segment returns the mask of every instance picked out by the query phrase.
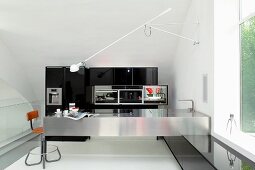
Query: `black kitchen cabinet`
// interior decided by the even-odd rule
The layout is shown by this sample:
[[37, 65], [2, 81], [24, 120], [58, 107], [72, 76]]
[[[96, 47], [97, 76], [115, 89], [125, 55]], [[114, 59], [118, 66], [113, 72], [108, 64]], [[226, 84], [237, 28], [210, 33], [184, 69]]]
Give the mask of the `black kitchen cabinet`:
[[118, 85], [122, 86], [123, 85], [157, 85], [158, 83], [158, 68], [156, 67], [133, 67], [135, 68], [129, 67], [95, 67], [89, 69], [90, 84], [91, 86], [102, 85], [114, 85], [118, 86]]
[[133, 69], [131, 68], [115, 68], [114, 71], [114, 85], [131, 85], [133, 84], [132, 80], [133, 82], [133, 76], [132, 78], [133, 71], [132, 73]]
[[133, 85], [158, 85], [158, 68], [154, 67], [148, 67], [144, 68], [133, 68]]
[[[46, 67], [46, 91], [48, 87], [49, 88], [61, 88], [62, 90], [62, 105], [60, 106], [56, 106], [46, 105], [46, 114], [50, 114], [54, 113], [57, 109], [65, 110], [63, 109], [69, 108], [69, 103], [75, 103], [75, 106], [83, 109], [85, 107], [86, 103], [86, 94], [85, 96], [86, 88], [86, 74], [85, 76], [86, 71], [85, 67], [80, 67], [79, 71], [77, 72], [70, 72], [70, 67]], [[47, 102], [47, 95], [46, 93], [46, 104]]]
[[90, 68], [90, 84], [91, 86], [98, 85], [113, 85], [114, 81], [114, 68], [108, 67], [110, 68], [104, 67], [106, 68]]
[[46, 87], [49, 88], [63, 88], [64, 84], [64, 68], [62, 67], [46, 67], [46, 72], [45, 76], [46, 80]]
[[[63, 89], [64, 85], [64, 68], [62, 67], [46, 67], [45, 76], [45, 85], [46, 89], [45, 90], [45, 94], [46, 98], [45, 99], [45, 103], [47, 103], [47, 97], [50, 97], [48, 96], [47, 95], [47, 88], [59, 88]], [[45, 114], [48, 115], [51, 113], [53, 113], [57, 110], [55, 109], [63, 109], [62, 104], [60, 105], [47, 105], [45, 108]], [[63, 103], [63, 100], [61, 100], [61, 103]]]
[[86, 71], [84, 67], [80, 67], [79, 71], [77, 72], [70, 72], [70, 67], [66, 67], [65, 70], [65, 78], [64, 97], [64, 108], [69, 108], [69, 103], [75, 103], [75, 107], [79, 107], [80, 109], [84, 109], [85, 105], [86, 98], [85, 97], [85, 83]]
[[[84, 109], [86, 105], [86, 96], [89, 96], [89, 94], [86, 94], [86, 87], [87, 83], [89, 80], [87, 75], [87, 69], [84, 67], [80, 67], [79, 71], [74, 73], [70, 72], [70, 67], [57, 67], [49, 66], [51, 67], [46, 67], [46, 75], [45, 73], [46, 86], [45, 90], [46, 94], [46, 101], [45, 112], [46, 116], [50, 116], [55, 114], [53, 113], [58, 109], [65, 110], [63, 109], [69, 108], [69, 103], [75, 103], [75, 106], [81, 108], [79, 109]], [[61, 88], [62, 92], [62, 104], [60, 105], [47, 105], [47, 88]], [[52, 141], [85, 141], [89, 137], [83, 136], [74, 136], [76, 137], [70, 136], [53, 136], [51, 137], [47, 137], [47, 139], [45, 140]]]

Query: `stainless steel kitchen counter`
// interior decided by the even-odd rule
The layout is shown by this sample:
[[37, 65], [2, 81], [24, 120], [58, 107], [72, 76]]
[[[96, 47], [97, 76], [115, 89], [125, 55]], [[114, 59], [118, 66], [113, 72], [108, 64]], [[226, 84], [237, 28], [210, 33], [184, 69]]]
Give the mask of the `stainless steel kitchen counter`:
[[193, 135], [206, 135], [210, 134], [210, 117], [203, 114], [197, 112], [191, 113], [183, 111], [175, 112], [171, 112], [166, 109], [137, 109], [130, 112], [128, 111], [123, 112], [119, 110], [116, 114], [111, 110], [95, 110], [94, 113], [99, 114], [95, 117], [86, 117], [82, 119], [78, 120], [73, 120], [68, 118], [62, 117], [45, 117], [44, 120], [45, 135], [48, 136], [170, 136]]

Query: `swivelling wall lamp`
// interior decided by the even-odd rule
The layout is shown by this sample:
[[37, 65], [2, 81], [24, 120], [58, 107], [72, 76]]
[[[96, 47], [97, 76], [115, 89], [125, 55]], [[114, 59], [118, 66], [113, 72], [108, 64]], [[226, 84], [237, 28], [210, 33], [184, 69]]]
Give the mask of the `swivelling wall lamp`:
[[[164, 11], [158, 15], [149, 20], [143, 24], [139, 26], [123, 36], [113, 42], [102, 49], [95, 53], [91, 56], [87, 58], [84, 62], [80, 62], [77, 64], [75, 64], [71, 65], [70, 70], [72, 72], [77, 72], [81, 66], [86, 66], [86, 62], [94, 57], [108, 48], [114, 45], [123, 39], [135, 32], [141, 28], [145, 26], [145, 30], [147, 26], [146, 25], [150, 24], [150, 35], [151, 33], [151, 28], [153, 28], [157, 30], [165, 32], [185, 39], [194, 41], [194, 44], [199, 44], [199, 42], [197, 41], [195, 41], [186, 37], [178, 35], [174, 33], [173, 33], [153, 27], [152, 26], [150, 23], [163, 15], [171, 11], [171, 8], [168, 8], [168, 9]], [[148, 36], [147, 34], [146, 36]]]

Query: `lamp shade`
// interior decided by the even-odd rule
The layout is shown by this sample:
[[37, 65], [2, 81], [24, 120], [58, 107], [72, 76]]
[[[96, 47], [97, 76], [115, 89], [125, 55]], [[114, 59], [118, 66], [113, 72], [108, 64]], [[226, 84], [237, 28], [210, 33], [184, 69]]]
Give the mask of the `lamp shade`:
[[83, 62], [79, 62], [81, 63], [71, 65], [70, 68], [70, 72], [75, 72], [79, 71], [79, 67], [81, 66], [85, 66], [85, 63]]
[[70, 72], [77, 72], [79, 70], [79, 66], [76, 64], [74, 64], [70, 66]]

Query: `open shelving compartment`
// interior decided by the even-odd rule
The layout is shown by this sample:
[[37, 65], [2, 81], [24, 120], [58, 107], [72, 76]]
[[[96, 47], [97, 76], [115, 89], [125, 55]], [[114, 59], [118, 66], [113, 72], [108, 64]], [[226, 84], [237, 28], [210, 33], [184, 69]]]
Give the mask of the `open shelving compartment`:
[[166, 85], [154, 85], [150, 86], [143, 86], [144, 95], [143, 99], [144, 97], [144, 103], [152, 103], [163, 104], [167, 104], [168, 88], [168, 86]]
[[139, 105], [143, 104], [162, 105], [166, 105], [167, 103], [168, 86], [166, 85], [152, 85], [150, 86], [140, 86], [140, 88], [129, 88], [132, 86], [126, 86], [127, 88], [115, 88], [111, 86], [94, 86], [94, 104], [99, 105]]

